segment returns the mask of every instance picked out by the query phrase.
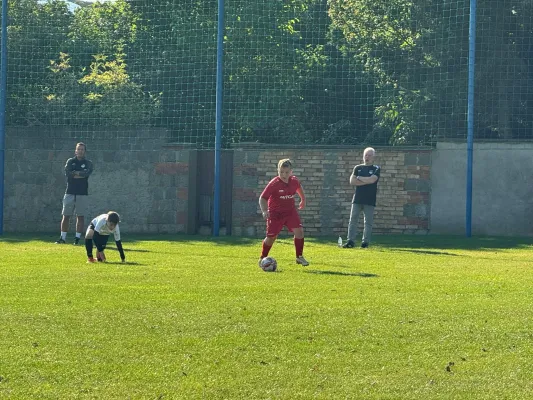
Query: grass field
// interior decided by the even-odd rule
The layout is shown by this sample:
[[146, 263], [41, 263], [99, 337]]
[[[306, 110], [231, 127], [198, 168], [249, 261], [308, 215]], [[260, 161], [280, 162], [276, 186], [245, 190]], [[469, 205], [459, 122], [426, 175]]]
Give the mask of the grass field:
[[278, 261], [279, 273], [264, 273], [256, 266], [261, 240], [233, 238], [213, 239], [187, 236], [126, 237], [124, 243], [128, 264], [120, 264], [118, 252], [107, 249], [108, 264], [86, 264], [84, 246], [53, 245], [54, 236], [0, 236], [0, 399], [518, 399], [533, 399], [533, 250], [527, 239], [378, 236], [370, 249], [337, 249], [335, 237], [327, 241], [306, 239], [305, 255], [312, 264], [307, 268], [295, 265], [292, 240], [278, 240], [271, 253]]

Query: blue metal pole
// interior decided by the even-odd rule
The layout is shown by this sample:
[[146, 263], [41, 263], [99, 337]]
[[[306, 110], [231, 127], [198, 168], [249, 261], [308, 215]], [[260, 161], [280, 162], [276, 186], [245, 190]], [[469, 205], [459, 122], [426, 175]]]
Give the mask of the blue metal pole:
[[474, 131], [474, 103], [475, 71], [475, 53], [476, 31], [476, 14], [477, 0], [470, 0], [469, 36], [469, 48], [468, 71], [468, 104], [467, 127], [467, 175], [466, 198], [466, 237], [471, 237], [472, 233], [472, 195], [473, 191], [472, 187], [473, 177], [473, 153]]
[[4, 201], [5, 149], [5, 117], [6, 109], [7, 87], [7, 37], [8, 15], [8, 0], [2, 0], [1, 33], [0, 72], [0, 235], [3, 235], [4, 215]]
[[224, 34], [224, 15], [225, 11], [224, 0], [218, 0], [218, 18], [217, 41], [217, 65], [216, 88], [216, 114], [215, 161], [214, 197], [213, 231], [215, 237], [219, 236], [220, 218], [220, 167], [222, 124], [223, 92], [223, 56]]

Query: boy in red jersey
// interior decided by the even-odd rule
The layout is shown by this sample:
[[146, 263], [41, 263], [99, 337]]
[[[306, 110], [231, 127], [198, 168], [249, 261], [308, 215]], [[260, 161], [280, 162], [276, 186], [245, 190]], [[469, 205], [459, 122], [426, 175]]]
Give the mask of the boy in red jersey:
[[264, 257], [268, 256], [269, 252], [281, 230], [286, 226], [290, 232], [294, 232], [294, 242], [296, 253], [296, 263], [307, 267], [309, 264], [303, 256], [304, 238], [303, 229], [298, 212], [296, 208], [294, 198], [296, 193], [300, 197], [300, 201], [298, 209], [302, 210], [305, 206], [305, 195], [298, 179], [293, 174], [291, 161], [288, 159], [283, 159], [278, 162], [278, 176], [271, 180], [260, 195], [259, 202], [263, 217], [267, 221], [266, 230], [266, 236], [262, 243], [262, 252], [259, 261], [259, 265]]

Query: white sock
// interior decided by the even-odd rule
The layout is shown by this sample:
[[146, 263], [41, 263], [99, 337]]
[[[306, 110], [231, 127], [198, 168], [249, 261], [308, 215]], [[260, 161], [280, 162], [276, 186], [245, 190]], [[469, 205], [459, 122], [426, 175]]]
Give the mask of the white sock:
[[76, 238], [81, 238], [81, 232], [76, 232], [76, 236], [75, 234]]
[[66, 240], [67, 232], [65, 232], [61, 231], [61, 238], [62, 240]]

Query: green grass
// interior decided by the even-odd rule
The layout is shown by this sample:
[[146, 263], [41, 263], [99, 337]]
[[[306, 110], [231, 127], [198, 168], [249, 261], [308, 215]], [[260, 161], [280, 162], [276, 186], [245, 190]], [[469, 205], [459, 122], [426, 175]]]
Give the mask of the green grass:
[[196, 237], [170, 236], [126, 238], [125, 247], [129, 264], [120, 264], [117, 252], [107, 250], [108, 264], [85, 264], [85, 248], [51, 243], [55, 237], [7, 235], [0, 238], [0, 399], [449, 399], [528, 399], [533, 397], [533, 250], [527, 239], [378, 236], [370, 249], [337, 249], [334, 237], [329, 242], [307, 239], [305, 255], [312, 264], [305, 268], [295, 264], [292, 240], [278, 240], [271, 253], [278, 261], [280, 273], [263, 273], [257, 266], [260, 240], [229, 238], [213, 239]]

